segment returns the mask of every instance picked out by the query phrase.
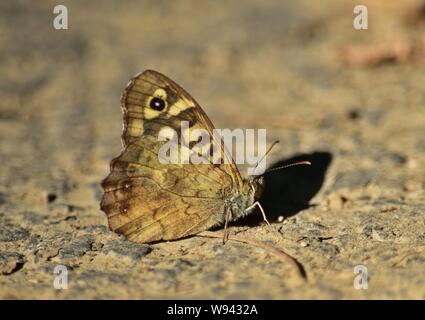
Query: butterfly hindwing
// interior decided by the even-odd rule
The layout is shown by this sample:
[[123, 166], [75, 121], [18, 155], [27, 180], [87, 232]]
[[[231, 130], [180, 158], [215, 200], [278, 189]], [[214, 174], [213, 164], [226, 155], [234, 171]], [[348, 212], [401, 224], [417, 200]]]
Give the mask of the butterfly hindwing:
[[198, 227], [205, 229], [222, 222], [221, 216], [216, 214], [224, 211], [223, 192], [225, 192], [222, 184], [224, 180], [223, 173], [207, 165], [198, 165], [195, 170], [191, 170], [187, 165], [175, 164], [160, 164], [157, 157], [158, 148], [162, 145], [151, 137], [131, 143], [120, 156], [113, 160], [111, 167], [111, 172], [102, 184], [104, 191], [101, 207], [107, 214], [111, 229], [126, 236], [136, 242], [147, 242], [180, 238], [193, 232], [198, 231]]

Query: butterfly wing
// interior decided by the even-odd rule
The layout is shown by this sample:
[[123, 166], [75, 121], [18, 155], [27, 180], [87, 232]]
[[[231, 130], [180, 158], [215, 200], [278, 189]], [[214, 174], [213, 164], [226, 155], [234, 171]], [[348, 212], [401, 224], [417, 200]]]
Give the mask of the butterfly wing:
[[[159, 159], [160, 149], [165, 142], [158, 139], [159, 131], [166, 126], [179, 132], [181, 121], [188, 121], [191, 129], [200, 128], [207, 130], [213, 139], [211, 122], [193, 98], [170, 79], [154, 71], [146, 71], [131, 80], [122, 97], [121, 103], [124, 114], [124, 128], [122, 138], [124, 149], [120, 155], [111, 162], [111, 172], [102, 183], [104, 193], [100, 207], [107, 215], [110, 227], [114, 231], [126, 235], [129, 240], [140, 243], [181, 238], [208, 229], [224, 220], [225, 200], [234, 188], [238, 188], [242, 180], [234, 163], [216, 165], [212, 163], [200, 164], [162, 164]], [[151, 100], [159, 96], [166, 103], [161, 110], [151, 109]], [[224, 150], [221, 142], [218, 147]], [[219, 143], [216, 139], [210, 143]]]

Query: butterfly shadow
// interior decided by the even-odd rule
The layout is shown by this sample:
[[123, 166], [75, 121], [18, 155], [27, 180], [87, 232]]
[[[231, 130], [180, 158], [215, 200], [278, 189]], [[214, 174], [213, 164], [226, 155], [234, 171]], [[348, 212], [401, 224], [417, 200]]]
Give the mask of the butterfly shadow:
[[[315, 152], [308, 154], [300, 154], [290, 158], [280, 160], [272, 165], [269, 169], [276, 168], [300, 161], [310, 161], [312, 166], [303, 165], [286, 168], [268, 173], [264, 175], [264, 189], [261, 197], [259, 200], [270, 223], [277, 222], [280, 216], [286, 218], [292, 216], [305, 209], [311, 206], [310, 201], [320, 190], [324, 182], [327, 171], [332, 161], [332, 154], [328, 152]], [[262, 216], [259, 210], [231, 224], [238, 226], [255, 226], [261, 224], [263, 220]]]

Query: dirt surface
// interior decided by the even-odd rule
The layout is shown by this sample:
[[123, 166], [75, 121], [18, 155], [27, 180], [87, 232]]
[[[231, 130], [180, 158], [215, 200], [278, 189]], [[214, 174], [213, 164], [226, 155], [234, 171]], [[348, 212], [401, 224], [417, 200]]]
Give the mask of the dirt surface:
[[[354, 2], [336, 1], [157, 1], [62, 1], [69, 9], [69, 29], [57, 31], [52, 28], [54, 1], [11, 1], [0, 3], [0, 66], [2, 73], [0, 80], [0, 298], [68, 299], [105, 298], [148, 298], [371, 299], [425, 299], [425, 63], [425, 21], [418, 1], [362, 1], [369, 7], [369, 30], [357, 31], [352, 27]], [[155, 69], [169, 76], [189, 91], [200, 103], [218, 128], [266, 128], [269, 142], [280, 140], [269, 159], [270, 165], [302, 159], [311, 159], [314, 166], [287, 169], [270, 174], [262, 201], [275, 231], [271, 231], [263, 224], [259, 212], [232, 225], [233, 234], [266, 242], [289, 253], [303, 265], [308, 278], [306, 282], [298, 277], [295, 268], [262, 249], [231, 241], [223, 246], [220, 240], [198, 237], [149, 245], [132, 244], [108, 230], [106, 216], [98, 209], [102, 192], [99, 184], [109, 171], [109, 161], [120, 152], [121, 121], [120, 94], [130, 77], [144, 69]], [[65, 265], [68, 269], [68, 290], [56, 290], [53, 285], [55, 265]], [[365, 265], [368, 271], [368, 290], [359, 290], [353, 287], [355, 265]]]

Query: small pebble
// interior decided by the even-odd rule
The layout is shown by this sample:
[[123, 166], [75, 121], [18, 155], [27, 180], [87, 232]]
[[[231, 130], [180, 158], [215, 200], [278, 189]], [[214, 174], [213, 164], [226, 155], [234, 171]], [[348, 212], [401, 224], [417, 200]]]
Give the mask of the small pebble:
[[308, 247], [309, 245], [306, 241], [302, 241], [298, 244], [302, 247]]

